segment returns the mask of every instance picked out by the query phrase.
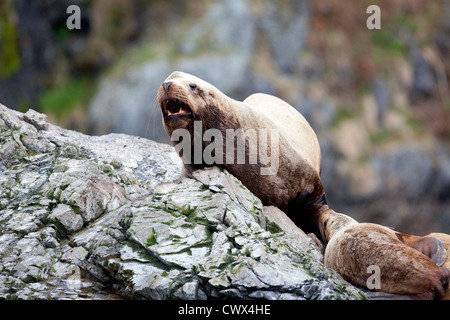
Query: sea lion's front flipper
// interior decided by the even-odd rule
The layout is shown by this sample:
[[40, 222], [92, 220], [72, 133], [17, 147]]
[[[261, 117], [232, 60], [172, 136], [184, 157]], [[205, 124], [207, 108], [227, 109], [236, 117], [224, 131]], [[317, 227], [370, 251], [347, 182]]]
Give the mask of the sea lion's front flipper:
[[425, 255], [435, 262], [437, 266], [442, 266], [446, 260], [447, 255], [447, 251], [442, 241], [434, 237], [427, 236], [423, 237], [416, 236], [399, 233], [396, 233], [400, 241], [424, 254]]

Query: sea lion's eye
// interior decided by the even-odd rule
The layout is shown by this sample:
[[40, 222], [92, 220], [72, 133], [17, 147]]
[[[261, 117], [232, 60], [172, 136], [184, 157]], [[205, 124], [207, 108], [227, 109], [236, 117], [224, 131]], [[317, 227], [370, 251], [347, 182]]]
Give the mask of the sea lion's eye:
[[192, 90], [196, 90], [197, 86], [193, 83], [189, 84], [189, 85]]

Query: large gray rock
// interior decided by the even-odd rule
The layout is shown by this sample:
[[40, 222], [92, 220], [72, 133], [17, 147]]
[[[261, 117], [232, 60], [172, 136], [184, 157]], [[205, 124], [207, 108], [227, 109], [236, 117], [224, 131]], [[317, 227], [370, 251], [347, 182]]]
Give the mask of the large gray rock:
[[114, 298], [185, 299], [228, 298], [245, 299], [259, 298], [272, 299], [355, 299], [364, 298], [360, 291], [344, 281], [338, 274], [324, 266], [320, 249], [277, 208], [266, 207], [235, 178], [227, 172], [214, 168], [195, 172], [194, 179], [181, 178], [181, 161], [171, 147], [141, 138], [115, 134], [92, 137], [47, 124], [45, 116], [31, 110], [24, 114], [0, 106], [0, 168], [0, 299], [110, 299]]

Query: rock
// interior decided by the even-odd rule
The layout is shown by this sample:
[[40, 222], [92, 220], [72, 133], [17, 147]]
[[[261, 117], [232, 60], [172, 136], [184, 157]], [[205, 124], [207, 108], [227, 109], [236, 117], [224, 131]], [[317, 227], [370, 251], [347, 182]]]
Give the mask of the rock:
[[266, 1], [265, 4], [266, 8], [266, 12], [260, 21], [260, 25], [267, 35], [276, 62], [282, 72], [289, 74], [296, 70], [299, 64], [299, 56], [305, 44], [311, 18], [311, 9], [308, 1], [296, 1], [291, 5]]
[[386, 112], [390, 105], [391, 101], [391, 94], [390, 89], [387, 83], [382, 79], [378, 77], [373, 81], [372, 88], [373, 94], [377, 103], [377, 119], [380, 126], [384, 126], [384, 120]]
[[436, 80], [434, 72], [431, 66], [425, 59], [423, 55], [417, 45], [413, 42], [410, 55], [411, 57], [411, 62], [413, 66], [414, 74], [412, 89], [412, 93], [413, 97], [430, 97], [433, 93], [434, 89], [436, 85]]
[[[184, 179], [161, 190], [157, 188], [153, 196], [134, 203], [129, 209], [133, 217], [127, 230], [127, 236], [143, 251], [148, 257], [154, 277], [153, 283], [147, 283], [148, 288], [144, 293], [149, 299], [155, 295], [155, 285], [159, 286], [164, 268], [160, 265], [158, 270], [153, 269], [158, 264], [180, 271], [172, 275], [181, 283], [192, 277], [202, 279], [197, 283], [188, 282], [190, 290], [197, 289], [196, 293], [191, 293], [190, 298], [203, 296], [241, 298], [252, 298], [264, 292], [266, 296], [278, 296], [283, 292], [291, 292], [296, 298], [303, 298], [303, 292], [314, 291], [309, 296], [332, 299], [340, 295], [320, 262], [314, 259], [321, 255], [310, 245], [309, 238], [305, 235], [284, 234], [278, 226], [278, 232], [272, 233], [264, 228], [261, 203], [231, 175], [216, 168], [212, 168], [198, 172], [194, 175], [197, 180]], [[186, 297], [186, 284], [182, 288], [181, 296]], [[128, 270], [126, 261], [122, 267]], [[135, 278], [141, 278], [140, 272]]]
[[[10, 150], [1, 160], [0, 191], [0, 299], [115, 299], [120, 298], [143, 299], [204, 299], [213, 298], [256, 299], [360, 299], [365, 297], [360, 291], [343, 280], [339, 275], [322, 264], [322, 255], [311, 239], [299, 229], [277, 208], [267, 208], [234, 177], [227, 172], [214, 168], [195, 172], [194, 179], [181, 178], [181, 162], [172, 147], [137, 137], [115, 134], [96, 137], [62, 129], [46, 122], [44, 116], [32, 111], [25, 115], [0, 105], [1, 148]], [[29, 143], [22, 143], [25, 136]]]
[[407, 199], [414, 199], [420, 196], [429, 190], [434, 182], [434, 169], [433, 160], [428, 151], [420, 147], [407, 146], [391, 152], [383, 156], [379, 155], [374, 156], [371, 162], [376, 175], [382, 181], [378, 185], [383, 188], [383, 192], [393, 194], [397, 196], [401, 196]]
[[65, 204], [60, 204], [52, 211], [52, 214], [48, 217], [55, 220], [55, 227], [59, 223], [63, 228], [63, 232], [71, 233], [77, 231], [81, 229], [83, 225], [83, 220], [81, 216], [76, 214], [71, 207]]
[[[171, 147], [135, 137], [112, 135], [100, 137], [90, 137], [48, 124], [44, 115], [29, 110], [26, 114], [18, 113], [0, 105], [1, 150], [9, 150], [1, 155], [0, 193], [1, 265], [0, 274], [9, 276], [2, 277], [0, 295], [5, 298], [63, 298], [68, 294], [73, 297], [84, 293], [67, 293], [62, 282], [51, 271], [54, 264], [60, 261], [62, 254], [71, 248], [63, 245], [73, 232], [79, 231], [85, 223], [92, 222], [106, 212], [113, 211], [126, 202], [151, 192], [156, 185], [178, 178], [181, 173], [181, 162]], [[36, 296], [34, 290], [27, 290], [28, 284], [46, 280], [62, 283], [57, 292], [48, 287]], [[95, 265], [83, 264], [84, 269], [100, 279], [106, 279]], [[114, 296], [101, 293], [99, 297], [103, 298]], [[13, 273], [17, 276], [13, 281], [9, 275]], [[130, 154], [123, 150], [133, 150]], [[111, 148], [111, 143], [118, 148]], [[11, 283], [18, 285], [12, 287]]]
[[450, 56], [450, 3], [445, 3], [443, 8], [443, 12], [439, 24], [435, 40], [436, 45], [440, 52], [442, 58], [446, 67], [446, 70], [449, 70], [450, 62], [449, 56]]
[[331, 126], [336, 113], [336, 109], [331, 102], [327, 101], [322, 101], [314, 100], [305, 95], [299, 95], [300, 96], [295, 100], [299, 101], [294, 105], [297, 105], [296, 109], [306, 118], [308, 122], [311, 126], [316, 132], [320, 132], [327, 129]]
[[76, 263], [81, 261], [85, 259], [88, 254], [88, 252], [85, 248], [81, 247], [74, 247], [63, 254], [60, 260], [63, 262]]
[[440, 174], [436, 174], [436, 192], [438, 196], [441, 201], [445, 201], [450, 199], [450, 150], [442, 146], [438, 146], [437, 151], [437, 157], [439, 161], [438, 167], [436, 171]]
[[227, 50], [239, 51], [248, 54], [253, 52], [256, 33], [256, 22], [253, 15], [250, 3], [245, 0], [230, 0], [228, 1], [220, 1], [214, 4], [205, 14], [201, 21], [198, 21], [188, 32], [187, 36], [180, 46], [183, 53], [192, 55], [200, 50], [199, 46], [205, 46], [210, 50], [214, 51]]

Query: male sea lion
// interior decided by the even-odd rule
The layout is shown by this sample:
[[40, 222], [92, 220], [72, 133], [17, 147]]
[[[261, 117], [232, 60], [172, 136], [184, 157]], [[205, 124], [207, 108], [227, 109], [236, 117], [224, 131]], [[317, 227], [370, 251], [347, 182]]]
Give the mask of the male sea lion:
[[[263, 140], [268, 140], [268, 150], [272, 159], [278, 162], [273, 174], [261, 175], [261, 169], [270, 167], [259, 159], [253, 164], [248, 161], [254, 147], [248, 136], [244, 137], [246, 164], [237, 164], [238, 151], [234, 153], [233, 161], [227, 161], [226, 143], [223, 144], [223, 162], [217, 166], [224, 168], [236, 177], [266, 205], [274, 205], [282, 210], [306, 233], [314, 232], [317, 236], [321, 235], [317, 223], [317, 216], [322, 211], [327, 209], [325, 192], [320, 179], [321, 161], [320, 147], [315, 132], [301, 114], [281, 99], [265, 94], [253, 94], [241, 102], [228, 97], [212, 85], [192, 75], [181, 72], [173, 72], [163, 83], [158, 92], [158, 98], [162, 113], [164, 126], [170, 137], [178, 129], [186, 129], [194, 137], [194, 121], [202, 121], [202, 136], [209, 129], [219, 130], [223, 137], [227, 137], [227, 130], [258, 130], [266, 127], [268, 137], [259, 136], [256, 143], [258, 148], [262, 148]], [[195, 147], [193, 138], [189, 160], [183, 153], [185, 174], [190, 176], [192, 172], [210, 165], [203, 161], [195, 163], [194, 159]], [[269, 131], [278, 133], [277, 149], [273, 148], [275, 142]], [[201, 146], [204, 151], [211, 142], [200, 139]], [[273, 159], [274, 151], [279, 150], [279, 158]]]
[[[307, 233], [314, 233], [319, 237], [326, 234], [333, 223], [324, 228], [324, 213], [328, 212], [327, 216], [333, 216], [327, 204], [325, 192], [320, 178], [321, 164], [321, 154], [316, 134], [302, 115], [291, 106], [280, 99], [266, 94], [253, 94], [241, 102], [230, 98], [210, 84], [194, 76], [181, 72], [173, 72], [161, 86], [158, 92], [158, 99], [162, 114], [164, 127], [176, 147], [189, 138], [188, 148], [178, 149], [179, 155], [183, 158], [185, 175], [191, 176], [193, 171], [212, 165], [216, 165], [227, 170], [237, 178], [267, 206], [274, 205], [284, 211], [295, 224]], [[390, 244], [391, 236], [380, 233], [380, 241], [384, 240], [390, 249], [377, 248], [377, 242], [373, 243], [370, 252], [365, 247], [368, 233], [366, 229], [371, 230], [371, 225], [355, 224], [354, 243], [355, 252], [352, 247], [338, 245], [334, 250], [327, 250], [337, 255], [342, 254], [354, 260], [347, 262], [343, 272], [353, 272], [356, 276], [349, 279], [354, 283], [360, 284], [362, 279], [367, 279], [366, 269], [362, 274], [360, 263], [362, 257], [374, 262], [395, 264], [397, 260], [396, 254], [400, 249], [404, 258], [418, 259], [413, 273], [417, 278], [406, 276], [411, 282], [401, 280], [406, 270], [386, 279], [388, 284], [397, 280], [402, 284], [391, 283], [389, 288], [428, 299], [435, 292], [441, 293], [448, 276], [448, 270], [437, 267], [432, 260], [406, 245]], [[201, 153], [211, 149], [214, 145], [214, 162], [203, 158]], [[252, 163], [251, 158], [256, 153], [261, 154], [260, 149], [266, 149], [270, 162], [262, 156]], [[247, 133], [233, 135], [231, 145], [228, 134], [230, 130], [234, 132], [241, 130]], [[253, 139], [251, 134], [262, 128], [268, 131]], [[239, 152], [245, 153], [245, 162], [239, 162]], [[380, 253], [384, 255], [379, 262], [375, 256]], [[274, 171], [267, 171], [262, 175], [262, 169], [269, 169], [274, 167]], [[337, 271], [341, 270], [341, 265], [336, 265]], [[182, 134], [187, 131], [188, 137]]]
[[[389, 228], [377, 224], [367, 223], [359, 223], [350, 217], [327, 209], [319, 218], [323, 226], [323, 234], [328, 243], [325, 250], [324, 259], [324, 264], [335, 270], [351, 283], [374, 290], [395, 294], [388, 298], [415, 299], [432, 299], [436, 297], [444, 297], [444, 288], [450, 277], [450, 270], [436, 265], [443, 263], [447, 254], [442, 242], [431, 235], [424, 237], [413, 236], [393, 231]], [[373, 287], [369, 280], [374, 269], [379, 271], [378, 287]]]

